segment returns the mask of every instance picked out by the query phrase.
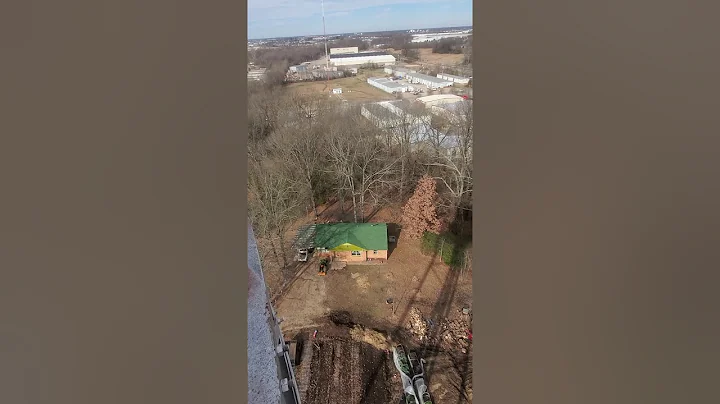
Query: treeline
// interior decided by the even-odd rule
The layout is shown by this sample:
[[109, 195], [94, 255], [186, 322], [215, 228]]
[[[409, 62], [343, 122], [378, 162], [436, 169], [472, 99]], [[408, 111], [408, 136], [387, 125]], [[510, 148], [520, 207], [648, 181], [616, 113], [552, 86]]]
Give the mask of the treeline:
[[370, 46], [369, 46], [368, 42], [358, 38], [347, 38], [343, 39], [337, 40], [328, 44], [328, 48], [358, 47], [358, 51], [364, 51], [369, 50]]
[[278, 65], [296, 65], [308, 61], [316, 60], [320, 58], [325, 54], [324, 45], [313, 45], [311, 46], [296, 46], [288, 47], [266, 48], [253, 49], [248, 51], [248, 57], [249, 61], [259, 66], [270, 67]]
[[462, 38], [444, 38], [432, 42], [432, 52], [442, 54], [459, 54], [463, 53], [464, 47], [466, 40]]
[[[391, 203], [404, 203], [413, 192], [418, 179], [427, 174], [437, 181], [439, 193], [439, 213], [446, 223], [451, 223], [450, 231], [467, 236], [469, 231], [468, 220], [462, 212], [472, 208], [472, 143], [473, 125], [471, 104], [464, 104], [449, 118], [435, 118], [422, 125], [413, 109], [397, 118], [391, 128], [384, 130], [377, 127], [359, 113], [358, 107], [352, 107], [326, 95], [297, 95], [282, 86], [265, 83], [253, 83], [249, 87], [248, 112], [249, 162], [248, 194], [251, 219], [259, 237], [268, 242], [268, 253], [281, 268], [288, 268], [292, 259], [285, 254], [291, 247], [285, 233], [297, 219], [317, 209], [323, 202], [331, 199], [339, 201], [340, 209], [358, 222], [367, 221], [366, 213]], [[446, 141], [451, 136], [457, 148], [451, 154], [445, 149]], [[423, 137], [425, 146], [421, 148], [415, 147], [418, 137]]]
[[[321, 59], [325, 54], [325, 48], [324, 44], [315, 44], [317, 45], [294, 46], [263, 48], [253, 49], [248, 51], [248, 58], [250, 62], [260, 66], [269, 67], [280, 64], [293, 65], [297, 65], [306, 62]], [[349, 47], [358, 47], [358, 51], [364, 51], [369, 49], [369, 44], [361, 39], [350, 38], [328, 42], [328, 53], [330, 48]]]
[[425, 42], [412, 42], [413, 35], [404, 33], [396, 33], [371, 40], [373, 45], [380, 45], [379, 47], [384, 49], [391, 48], [400, 51], [401, 56], [408, 62], [413, 62], [419, 60], [419, 54], [418, 49], [427, 48], [431, 48], [433, 53], [446, 54], [464, 54], [463, 64], [470, 65], [472, 60], [472, 35], [465, 38], [445, 38], [437, 40]]

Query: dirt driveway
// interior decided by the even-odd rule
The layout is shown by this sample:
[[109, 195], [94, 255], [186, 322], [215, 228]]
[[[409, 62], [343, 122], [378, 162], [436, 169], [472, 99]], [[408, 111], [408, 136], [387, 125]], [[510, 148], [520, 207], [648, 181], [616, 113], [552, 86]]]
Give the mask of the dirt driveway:
[[317, 276], [317, 260], [311, 260], [301, 270], [293, 284], [277, 301], [275, 305], [279, 317], [283, 318], [282, 327], [283, 331], [288, 333], [302, 329], [319, 326], [321, 318], [328, 314], [330, 310], [326, 305], [328, 285], [328, 276]]

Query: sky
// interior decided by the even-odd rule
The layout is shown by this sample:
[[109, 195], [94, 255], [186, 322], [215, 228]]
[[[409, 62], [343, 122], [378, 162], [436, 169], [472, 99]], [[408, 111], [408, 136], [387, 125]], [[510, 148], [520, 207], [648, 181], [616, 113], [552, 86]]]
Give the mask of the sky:
[[[326, 0], [324, 4], [325, 11], [326, 33], [331, 34], [424, 28], [435, 28], [472, 25], [472, 0]], [[321, 0], [248, 0], [248, 39], [312, 35], [321, 35], [323, 31], [321, 5]]]

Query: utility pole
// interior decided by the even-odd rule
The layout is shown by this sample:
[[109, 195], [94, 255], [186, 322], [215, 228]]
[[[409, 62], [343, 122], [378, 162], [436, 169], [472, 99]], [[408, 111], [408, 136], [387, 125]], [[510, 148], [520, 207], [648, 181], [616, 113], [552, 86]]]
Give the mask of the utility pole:
[[326, 87], [329, 83], [329, 58], [327, 44], [326, 30], [325, 23], [324, 4], [324, 0], [321, 0], [322, 13], [323, 27], [323, 34], [325, 51], [326, 61]]

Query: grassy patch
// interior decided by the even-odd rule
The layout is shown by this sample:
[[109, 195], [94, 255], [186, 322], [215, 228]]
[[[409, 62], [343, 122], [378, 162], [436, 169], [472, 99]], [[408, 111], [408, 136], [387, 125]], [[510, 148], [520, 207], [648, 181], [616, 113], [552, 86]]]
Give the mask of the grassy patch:
[[421, 240], [421, 250], [423, 254], [430, 255], [434, 253], [439, 253], [443, 262], [453, 268], [462, 267], [465, 254], [465, 250], [470, 247], [469, 243], [460, 239], [455, 235], [451, 233], [438, 234], [430, 232], [425, 232]]

